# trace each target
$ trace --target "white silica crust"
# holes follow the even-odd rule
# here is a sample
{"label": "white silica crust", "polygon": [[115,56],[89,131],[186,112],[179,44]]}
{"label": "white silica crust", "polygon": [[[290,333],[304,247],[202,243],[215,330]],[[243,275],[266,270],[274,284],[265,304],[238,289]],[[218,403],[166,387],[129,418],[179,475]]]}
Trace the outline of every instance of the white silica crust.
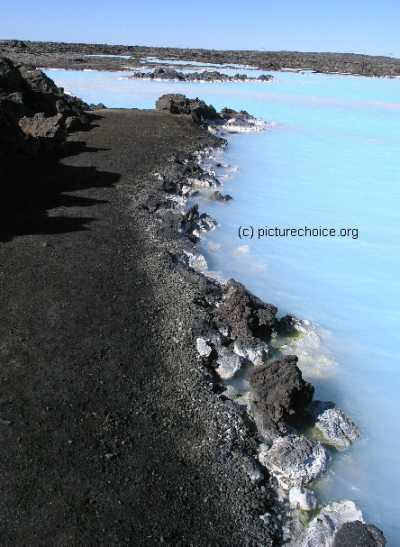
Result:
{"label": "white silica crust", "polygon": [[350,522],[359,521],[365,523],[361,512],[357,507],[354,502],[346,500],[344,501],[331,503],[323,508],[319,514],[311,521],[304,535],[298,540],[293,543],[294,547],[329,547],[333,545],[334,539],[334,534],[340,529],[342,525]]}
{"label": "white silica crust", "polygon": [[271,448],[265,451],[260,452],[259,456],[259,460],[270,472],[277,479],[280,486],[284,489],[288,490],[295,486],[303,486],[311,483],[312,481],[326,473],[330,457],[328,453],[322,445],[317,441],[302,437],[298,437],[294,435],[289,435],[286,437],[279,437],[275,439]]}

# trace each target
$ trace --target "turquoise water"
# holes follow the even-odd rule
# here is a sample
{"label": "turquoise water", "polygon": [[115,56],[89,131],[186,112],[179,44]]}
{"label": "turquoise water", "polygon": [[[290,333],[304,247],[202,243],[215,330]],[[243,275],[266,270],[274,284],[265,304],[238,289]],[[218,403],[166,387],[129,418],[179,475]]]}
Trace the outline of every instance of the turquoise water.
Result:
{"label": "turquoise water", "polygon": [[[326,502],[346,498],[354,500],[363,512],[365,520],[382,528],[391,546],[400,545],[400,528],[398,522],[398,493],[400,489],[400,444],[398,436],[398,400],[400,368],[397,346],[400,319],[397,274],[400,264],[398,215],[400,187],[400,81],[335,75],[273,73],[278,82],[205,84],[150,82],[119,79],[122,74],[83,72],[48,71],[56,83],[89,102],[102,102],[111,107],[153,108],[156,99],[164,93],[178,92],[193,97],[198,96],[218,109],[227,106],[238,110],[244,109],[273,123],[264,133],[239,134],[229,137],[229,148],[221,161],[239,168],[222,170],[225,191],[235,198],[225,205],[204,200],[201,207],[220,221],[220,228],[208,236],[201,246],[212,270],[220,273],[224,278],[235,277],[261,298],[278,306],[280,314],[291,313],[317,324],[316,336],[297,348],[304,376],[316,385],[316,397],[335,401],[362,429],[364,437],[347,451],[336,456],[328,474],[317,486],[321,500]],[[294,237],[256,236],[265,226],[291,229],[320,228],[350,231],[348,236]],[[256,237],[240,239],[237,232],[239,227],[253,227]]]}

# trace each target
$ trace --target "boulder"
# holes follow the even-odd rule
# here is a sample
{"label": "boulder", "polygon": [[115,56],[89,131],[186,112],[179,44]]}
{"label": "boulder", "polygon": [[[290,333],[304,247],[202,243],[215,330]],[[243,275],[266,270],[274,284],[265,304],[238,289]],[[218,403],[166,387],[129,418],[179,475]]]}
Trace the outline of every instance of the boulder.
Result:
{"label": "boulder", "polygon": [[330,458],[329,454],[323,446],[317,441],[306,438],[293,435],[289,435],[286,437],[279,437],[275,439],[271,448],[260,452],[259,457],[260,463],[266,467],[271,475],[275,477],[282,488],[288,490],[294,487],[308,485],[313,481],[326,473]]}
{"label": "boulder", "polygon": [[335,534],[332,545],[334,547],[353,547],[357,546],[368,547],[384,547],[386,544],[386,540],[381,530],[373,525],[368,525],[358,520],[356,521],[344,523]]}
{"label": "boulder", "polygon": [[219,119],[220,117],[213,106],[207,104],[203,101],[197,98],[191,100],[182,94],[167,94],[160,97],[156,102],[156,110],[166,111],[172,114],[184,114],[191,115],[194,120],[201,122],[208,120]]}
{"label": "boulder", "polygon": [[29,136],[34,138],[51,139],[61,142],[65,140],[67,132],[65,126],[65,122],[61,113],[51,117],[46,117],[44,113],[38,113],[31,117],[24,117],[19,121],[19,125],[26,136]]}
{"label": "boulder", "polygon": [[215,311],[214,322],[218,328],[227,328],[231,339],[235,339],[239,337],[257,337],[263,340],[269,339],[276,325],[276,320],[275,315],[278,309],[274,306],[263,302],[258,298],[252,294],[240,283],[232,279],[225,284],[222,294],[222,299],[220,305]]}
{"label": "boulder", "polygon": [[250,384],[255,393],[255,404],[263,419],[265,427],[282,431],[286,430],[286,423],[296,426],[306,406],[310,404],[314,390],[313,386],[303,380],[301,371],[297,366],[298,357],[290,355],[268,363],[252,371],[248,378]]}

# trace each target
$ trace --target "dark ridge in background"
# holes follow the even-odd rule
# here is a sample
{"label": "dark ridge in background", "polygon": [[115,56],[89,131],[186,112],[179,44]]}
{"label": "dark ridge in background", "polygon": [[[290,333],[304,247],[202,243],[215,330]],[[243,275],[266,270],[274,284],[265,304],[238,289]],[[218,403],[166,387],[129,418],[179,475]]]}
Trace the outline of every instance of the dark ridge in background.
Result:
{"label": "dark ridge in background", "polygon": [[[139,60],[146,57],[169,58],[191,62],[202,62],[216,64],[244,64],[268,71],[278,71],[283,69],[308,70],[325,73],[346,73],[357,75],[381,77],[386,76],[400,76],[400,59],[381,56],[371,56],[349,53],[326,53],[273,51],[240,51],[230,50],[224,51],[201,49],[188,49],[99,44],[80,44],[7,40],[0,40],[0,52],[15,61],[47,68],[89,69],[100,70],[126,70],[128,65],[140,66]],[[87,55],[123,55],[133,57],[128,59],[85,57]]]}

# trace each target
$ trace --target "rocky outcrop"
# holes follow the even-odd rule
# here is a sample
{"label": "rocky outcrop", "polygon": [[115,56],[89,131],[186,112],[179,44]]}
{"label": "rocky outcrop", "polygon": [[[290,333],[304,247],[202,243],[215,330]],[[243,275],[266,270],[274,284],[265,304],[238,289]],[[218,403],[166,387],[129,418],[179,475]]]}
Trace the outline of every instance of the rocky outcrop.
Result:
{"label": "rocky outcrop", "polygon": [[162,96],[157,100],[156,105],[157,110],[167,111],[173,114],[186,114],[191,115],[194,120],[201,121],[219,119],[220,117],[213,106],[206,105],[206,103],[198,98],[194,99],[188,99],[185,95],[179,94],[167,94]]}
{"label": "rocky outcrop", "polygon": [[169,81],[192,82],[219,83],[226,82],[251,82],[255,81],[264,82],[274,81],[275,79],[272,75],[264,74],[257,77],[250,77],[245,74],[235,74],[233,77],[216,71],[208,71],[187,73],[179,72],[177,70],[170,68],[158,68],[151,72],[146,72],[136,71],[128,78],[133,79],[152,80]]}
{"label": "rocky outcrop", "polygon": [[217,190],[210,195],[209,198],[212,201],[228,201],[232,199],[232,198],[229,194],[225,195],[223,195]]}
{"label": "rocky outcrop", "polygon": [[260,118],[256,118],[244,111],[239,112],[224,107],[219,114],[212,105],[206,105],[205,102],[198,99],[190,99],[181,94],[168,94],[160,97],[156,103],[156,109],[166,111],[172,114],[184,114],[191,115],[194,122],[203,123],[207,122],[210,132],[218,136],[226,132],[230,133],[264,131],[266,126],[266,122]]}
{"label": "rocky outcrop", "polygon": [[0,138],[1,154],[6,155],[18,153],[33,154],[43,150],[53,150],[59,148],[65,141],[68,130],[77,129],[87,123],[85,112],[87,105],[79,99],[69,96],[41,71],[29,66],[16,65],[6,58],[0,56]]}

